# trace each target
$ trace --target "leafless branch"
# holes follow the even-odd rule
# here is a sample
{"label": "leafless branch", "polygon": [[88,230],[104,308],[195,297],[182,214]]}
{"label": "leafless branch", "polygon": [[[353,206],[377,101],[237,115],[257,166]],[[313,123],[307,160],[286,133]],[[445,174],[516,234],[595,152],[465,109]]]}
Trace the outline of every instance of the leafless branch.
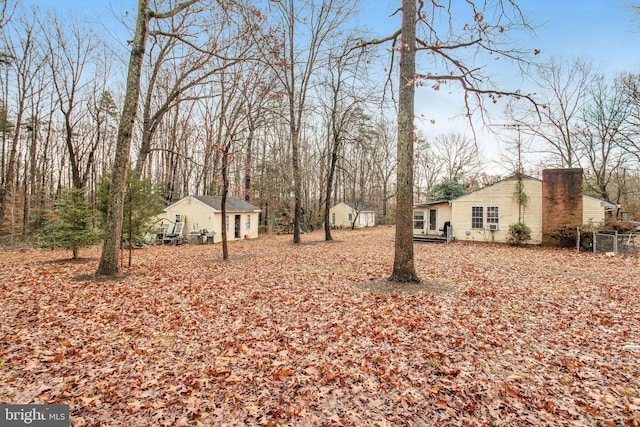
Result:
{"label": "leafless branch", "polygon": [[375,39],[367,41],[362,41],[355,46],[354,49],[363,48],[369,46],[384,44],[385,43],[391,41],[395,42],[401,34],[401,30],[398,30],[393,34],[387,37],[380,39]]}
{"label": "leafless branch", "polygon": [[152,18],[159,19],[164,19],[172,17],[176,15],[187,8],[203,0],[190,0],[178,4],[174,9],[164,12],[158,12],[150,10],[148,15]]}

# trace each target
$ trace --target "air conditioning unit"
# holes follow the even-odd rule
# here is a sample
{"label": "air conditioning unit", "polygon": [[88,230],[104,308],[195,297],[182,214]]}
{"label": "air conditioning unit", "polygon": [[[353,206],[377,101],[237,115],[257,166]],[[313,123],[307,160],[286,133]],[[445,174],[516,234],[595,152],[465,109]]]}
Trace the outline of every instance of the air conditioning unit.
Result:
{"label": "air conditioning unit", "polygon": [[490,224],[489,223],[487,229],[493,231],[495,231],[499,230],[499,225],[494,223]]}

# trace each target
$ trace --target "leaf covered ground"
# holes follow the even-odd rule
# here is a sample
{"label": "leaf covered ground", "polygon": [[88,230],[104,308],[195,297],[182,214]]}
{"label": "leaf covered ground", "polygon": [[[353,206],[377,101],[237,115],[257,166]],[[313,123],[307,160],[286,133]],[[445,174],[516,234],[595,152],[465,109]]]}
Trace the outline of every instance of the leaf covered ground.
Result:
{"label": "leaf covered ground", "polygon": [[268,236],[230,244],[231,261],[221,261],[221,246],[147,247],[134,252],[134,265],[114,281],[94,278],[100,248],[81,250],[82,261],[67,261],[69,252],[37,250],[0,252],[0,403],[69,403],[73,426],[189,426],[193,425],[390,426],[468,425],[631,426],[640,424],[640,268],[637,258],[608,257],[565,250],[532,249],[480,244],[415,245],[416,266],[424,284],[404,289],[385,282],[392,268],[394,229],[381,227],[364,231],[334,231],[335,242],[323,242],[323,233],[303,234],[303,244],[293,247],[290,236]]}

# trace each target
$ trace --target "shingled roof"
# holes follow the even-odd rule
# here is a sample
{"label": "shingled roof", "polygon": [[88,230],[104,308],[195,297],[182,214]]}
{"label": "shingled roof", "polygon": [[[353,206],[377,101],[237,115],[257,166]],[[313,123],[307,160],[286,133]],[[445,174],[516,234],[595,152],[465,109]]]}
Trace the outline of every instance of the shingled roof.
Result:
{"label": "shingled roof", "polygon": [[358,202],[343,202],[352,209],[353,209],[360,212],[375,212],[375,210],[371,208],[365,206]]}
{"label": "shingled roof", "polygon": [[[241,199],[232,196],[228,196],[226,202],[226,211],[231,212],[248,212],[259,211],[261,209]],[[207,205],[216,210],[221,211],[222,209],[221,204],[222,196],[195,196],[194,194],[193,198]]]}

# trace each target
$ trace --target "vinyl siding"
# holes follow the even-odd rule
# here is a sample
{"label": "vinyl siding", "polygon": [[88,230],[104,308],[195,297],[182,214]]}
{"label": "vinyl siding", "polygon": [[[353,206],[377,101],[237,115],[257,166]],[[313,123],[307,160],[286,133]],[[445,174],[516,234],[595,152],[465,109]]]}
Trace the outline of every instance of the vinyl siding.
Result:
{"label": "vinyl siding", "polygon": [[[205,229],[215,231],[214,242],[222,242],[222,216],[220,212],[194,198],[187,196],[165,209],[164,213],[161,217],[173,220],[176,214],[186,215],[184,233],[185,237],[192,231]],[[241,237],[247,235],[251,238],[258,238],[258,223],[259,217],[257,212],[239,212],[227,211],[232,223],[228,235],[229,240],[233,240],[233,216],[240,215],[240,233]],[[250,228],[246,229],[246,215],[251,215]]]}
{"label": "vinyl siding", "polygon": [[[358,213],[357,211],[347,204],[343,202],[336,205],[331,208],[330,209],[329,221],[331,226],[346,228],[350,228],[351,224],[349,221],[349,214],[351,214],[351,219],[356,221],[356,228],[363,227],[368,227],[375,226],[375,211],[363,210]],[[333,216],[335,213],[335,224],[333,221]],[[358,214],[358,218],[356,220],[356,214]]]}
{"label": "vinyl siding", "polygon": [[591,224],[597,225],[604,221],[605,217],[605,212],[603,204],[603,201],[589,196],[584,196],[583,201],[583,223],[586,224],[593,223]]}
{"label": "vinyl siding", "polygon": [[[451,221],[453,226],[454,239],[461,240],[496,242],[506,242],[510,225],[519,222],[519,208],[515,197],[517,181],[516,179],[507,179],[464,196],[452,201]],[[524,178],[523,183],[525,192],[529,198],[524,210],[524,222],[531,230],[531,243],[540,243],[542,239],[541,213],[542,209],[542,188],[541,181],[529,178]],[[484,219],[486,225],[487,207],[499,207],[499,230],[494,231],[485,229],[473,229],[471,222],[472,207],[483,207]]]}
{"label": "vinyl siding", "polygon": [[441,203],[426,207],[414,207],[413,212],[423,212],[424,218],[424,225],[422,229],[414,229],[413,232],[415,234],[434,234],[428,230],[429,224],[429,209],[437,209],[437,230],[435,234],[441,234],[441,230],[442,230],[446,221],[452,222],[452,206],[448,203]]}

